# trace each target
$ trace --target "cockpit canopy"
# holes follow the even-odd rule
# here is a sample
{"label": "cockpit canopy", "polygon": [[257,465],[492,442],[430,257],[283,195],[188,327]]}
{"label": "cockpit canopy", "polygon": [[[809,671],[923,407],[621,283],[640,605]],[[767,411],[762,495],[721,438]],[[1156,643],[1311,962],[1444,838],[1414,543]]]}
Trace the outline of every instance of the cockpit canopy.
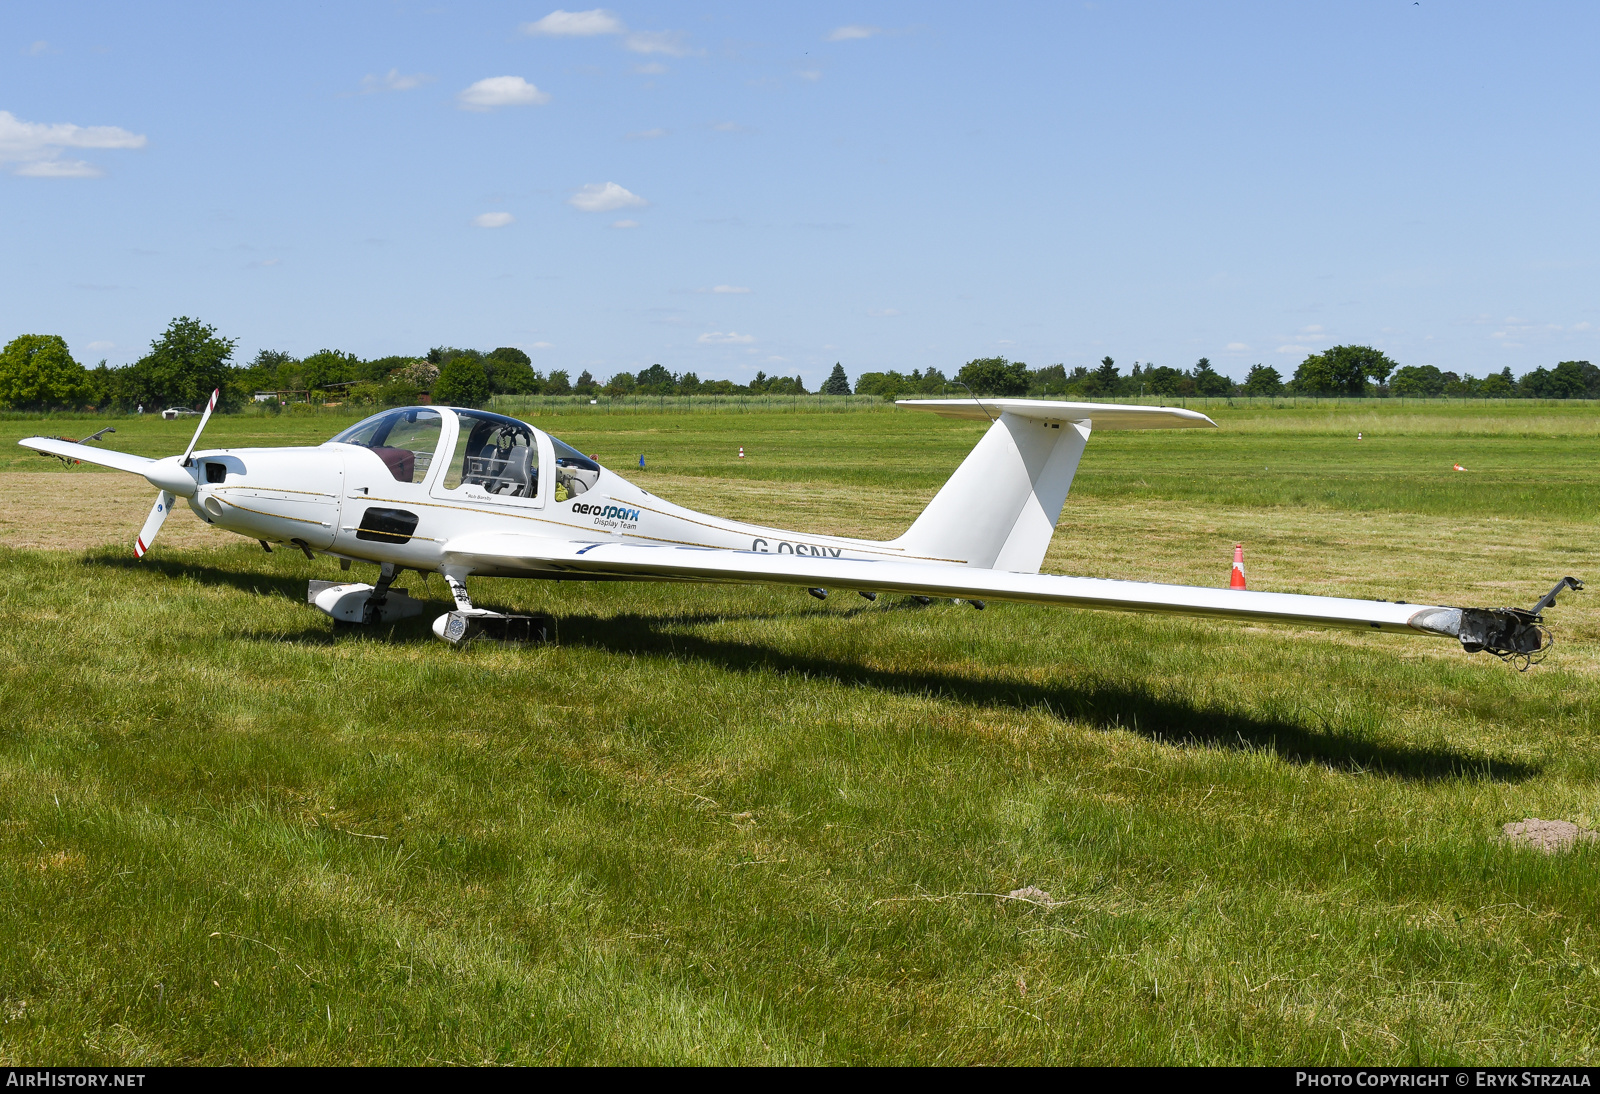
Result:
{"label": "cockpit canopy", "polygon": [[[337,434],[330,442],[357,445],[374,451],[398,482],[421,483],[426,480],[441,444],[445,414],[452,414],[458,421],[456,440],[438,488],[455,490],[470,486],[487,493],[510,498],[535,498],[539,489],[538,431],[520,420],[484,411],[458,408],[404,407],[378,413]],[[547,436],[554,452],[555,501],[565,501],[592,488],[599,476],[600,465],[557,438]]]}

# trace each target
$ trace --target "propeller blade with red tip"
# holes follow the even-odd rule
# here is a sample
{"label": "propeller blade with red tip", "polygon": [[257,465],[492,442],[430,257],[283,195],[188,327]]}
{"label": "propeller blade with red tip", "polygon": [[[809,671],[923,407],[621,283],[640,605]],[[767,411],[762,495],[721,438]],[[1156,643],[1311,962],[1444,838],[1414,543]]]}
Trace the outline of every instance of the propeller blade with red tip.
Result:
{"label": "propeller blade with red tip", "polygon": [[214,389],[209,399],[193,437],[181,460],[181,465],[185,467],[190,466],[190,457],[204,428],[217,404],[221,389]]}
{"label": "propeller blade with red tip", "polygon": [[141,558],[148,552],[176,500],[175,495],[165,489],[158,493],[156,501],[136,540],[135,547],[136,557]]}

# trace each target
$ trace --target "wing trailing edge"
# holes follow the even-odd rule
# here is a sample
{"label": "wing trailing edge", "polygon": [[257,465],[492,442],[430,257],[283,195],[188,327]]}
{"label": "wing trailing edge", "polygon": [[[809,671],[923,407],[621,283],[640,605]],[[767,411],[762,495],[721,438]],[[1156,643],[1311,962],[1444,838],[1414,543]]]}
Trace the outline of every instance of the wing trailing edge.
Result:
{"label": "wing trailing edge", "polygon": [[699,548],[560,541],[512,533],[489,533],[457,538],[445,546],[451,564],[475,571],[533,576],[785,585],[1081,607],[1109,610],[1192,615],[1458,637],[1463,613],[1452,607],[1091,578],[1007,572],[953,564],[831,558]]}

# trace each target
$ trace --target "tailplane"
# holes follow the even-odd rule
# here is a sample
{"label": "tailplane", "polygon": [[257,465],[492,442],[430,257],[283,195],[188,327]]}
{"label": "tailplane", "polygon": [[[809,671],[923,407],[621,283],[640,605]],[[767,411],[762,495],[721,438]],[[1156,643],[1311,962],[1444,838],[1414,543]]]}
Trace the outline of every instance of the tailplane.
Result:
{"label": "tailplane", "polygon": [[932,411],[946,417],[992,420],[989,430],[910,528],[894,545],[918,556],[1019,573],[1038,573],[1092,429],[1121,429],[1215,427],[1204,414],[1177,408],[1012,399],[958,400],[901,400],[898,406]]}

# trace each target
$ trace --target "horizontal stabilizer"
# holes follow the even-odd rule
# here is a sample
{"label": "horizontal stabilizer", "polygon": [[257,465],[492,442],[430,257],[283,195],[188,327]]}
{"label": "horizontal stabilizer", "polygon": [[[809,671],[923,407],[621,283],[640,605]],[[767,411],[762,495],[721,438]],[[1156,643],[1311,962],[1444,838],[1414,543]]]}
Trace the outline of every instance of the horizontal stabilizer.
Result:
{"label": "horizontal stabilizer", "polygon": [[1215,428],[1217,424],[1204,414],[1182,408],[1005,398],[961,399],[897,400],[897,406],[909,409],[930,411],[946,418],[977,420],[993,420],[1005,412],[1027,419],[1052,422],[1091,421],[1094,431],[1169,428]]}

